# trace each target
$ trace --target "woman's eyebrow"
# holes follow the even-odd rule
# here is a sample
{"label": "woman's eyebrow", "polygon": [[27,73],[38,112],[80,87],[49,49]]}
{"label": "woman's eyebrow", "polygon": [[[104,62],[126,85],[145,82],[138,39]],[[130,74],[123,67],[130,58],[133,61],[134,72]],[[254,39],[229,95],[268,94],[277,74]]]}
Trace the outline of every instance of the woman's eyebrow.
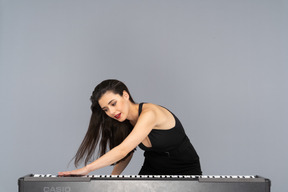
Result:
{"label": "woman's eyebrow", "polygon": [[[108,105],[115,100],[113,98],[112,100],[108,102]],[[106,108],[105,105],[102,109],[102,110]]]}
{"label": "woman's eyebrow", "polygon": [[108,105],[115,100],[116,99],[112,99],[108,104]]}

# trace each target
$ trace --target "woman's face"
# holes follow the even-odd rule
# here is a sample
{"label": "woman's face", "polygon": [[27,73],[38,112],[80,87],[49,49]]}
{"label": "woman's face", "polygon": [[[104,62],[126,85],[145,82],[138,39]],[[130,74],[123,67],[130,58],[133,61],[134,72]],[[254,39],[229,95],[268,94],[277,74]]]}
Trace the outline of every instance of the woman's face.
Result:
{"label": "woman's face", "polygon": [[107,91],[98,101],[99,104],[102,109],[108,116],[121,122],[122,122],[127,119],[128,114],[129,110],[129,94],[125,91],[123,91],[123,95],[116,94],[111,91]]}

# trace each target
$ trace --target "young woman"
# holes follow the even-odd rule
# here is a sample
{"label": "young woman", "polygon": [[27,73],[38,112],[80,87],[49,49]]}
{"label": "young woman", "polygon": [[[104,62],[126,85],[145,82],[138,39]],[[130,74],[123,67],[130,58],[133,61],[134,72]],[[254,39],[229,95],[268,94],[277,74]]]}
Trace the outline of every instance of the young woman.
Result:
{"label": "young woman", "polygon": [[[105,80],[96,86],[91,97],[92,106],[91,107],[92,113],[89,126],[86,134],[75,156],[75,166],[77,166],[81,160],[85,158],[85,167],[71,171],[63,172],[59,172],[59,175],[86,175],[90,172],[113,164],[115,165],[111,174],[118,175],[125,169],[132,157],[135,149],[138,146],[146,152],[144,154],[145,158],[144,163],[138,175],[202,175],[199,158],[194,148],[190,142],[179,120],[172,112],[161,106],[149,103],[142,103],[138,104],[134,102],[127,87],[121,81],[115,80]],[[100,157],[88,165],[92,157],[98,144],[100,151]]]}

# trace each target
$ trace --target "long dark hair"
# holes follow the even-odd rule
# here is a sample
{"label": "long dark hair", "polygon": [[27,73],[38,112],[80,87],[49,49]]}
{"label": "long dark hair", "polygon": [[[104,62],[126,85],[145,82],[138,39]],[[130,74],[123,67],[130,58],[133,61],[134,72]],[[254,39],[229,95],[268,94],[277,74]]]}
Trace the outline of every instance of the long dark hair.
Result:
{"label": "long dark hair", "polygon": [[[110,150],[115,147],[121,143],[129,134],[133,128],[129,121],[125,120],[124,122],[120,122],[109,117],[106,114],[101,108],[98,101],[107,91],[111,91],[115,94],[123,95],[123,91],[126,91],[130,96],[130,102],[135,103],[128,89],[124,83],[120,81],[113,79],[109,79],[103,81],[95,87],[95,88],[90,99],[92,103],[91,107],[92,113],[89,124],[88,129],[84,138],[74,158],[75,158],[74,164],[77,167],[81,160],[85,158],[85,166],[91,160],[95,152],[96,147],[99,143],[98,157],[104,155],[107,151],[108,146]],[[133,151],[127,155],[124,159],[130,155]]]}

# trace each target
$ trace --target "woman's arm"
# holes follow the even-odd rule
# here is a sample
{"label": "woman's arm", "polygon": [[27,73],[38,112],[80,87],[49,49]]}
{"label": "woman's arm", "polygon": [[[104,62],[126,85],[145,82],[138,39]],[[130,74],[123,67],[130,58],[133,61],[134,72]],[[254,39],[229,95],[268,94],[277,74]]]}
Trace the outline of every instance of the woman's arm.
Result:
{"label": "woman's arm", "polygon": [[148,135],[151,131],[156,125],[156,112],[153,110],[143,110],[134,128],[124,141],[119,145],[115,147],[105,154],[90,164],[80,169],[75,170],[73,171],[63,172],[59,172],[59,175],[86,175],[90,172],[110,165],[122,159],[131,151],[139,145]]}
{"label": "woman's arm", "polygon": [[120,175],[127,166],[132,158],[133,156],[133,151],[125,160],[121,161],[115,165],[111,174],[112,175]]}

